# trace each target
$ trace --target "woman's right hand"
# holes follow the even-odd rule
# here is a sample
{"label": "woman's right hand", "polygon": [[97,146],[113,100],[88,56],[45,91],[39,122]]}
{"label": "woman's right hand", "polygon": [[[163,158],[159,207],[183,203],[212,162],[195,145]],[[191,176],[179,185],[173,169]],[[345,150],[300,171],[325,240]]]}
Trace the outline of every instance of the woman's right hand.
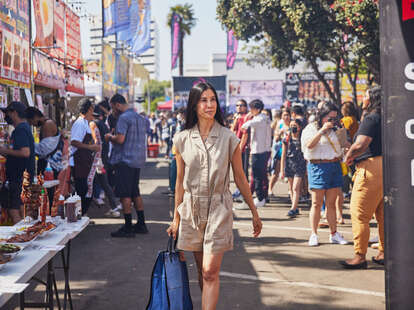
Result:
{"label": "woman's right hand", "polygon": [[325,134],[328,130],[333,128],[334,126],[335,125],[331,122],[328,122],[324,123],[321,129],[322,133]]}
{"label": "woman's right hand", "polygon": [[175,217],[173,221],[167,230],[167,234],[170,236],[174,236],[173,237],[175,241],[177,239],[177,235],[179,226],[179,219],[175,219]]}

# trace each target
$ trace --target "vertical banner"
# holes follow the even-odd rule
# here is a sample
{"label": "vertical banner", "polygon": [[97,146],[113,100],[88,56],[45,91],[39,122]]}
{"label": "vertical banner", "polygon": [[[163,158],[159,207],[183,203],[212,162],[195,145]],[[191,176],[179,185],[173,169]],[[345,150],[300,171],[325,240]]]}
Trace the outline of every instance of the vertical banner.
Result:
{"label": "vertical banner", "polygon": [[58,59],[62,61],[64,60],[65,40],[65,4],[61,1],[56,1],[54,12],[54,28],[53,35],[56,47],[50,50],[51,56]]}
{"label": "vertical banner", "polygon": [[132,52],[138,55],[142,54],[151,47],[151,36],[150,32],[151,16],[151,0],[138,0],[138,25],[135,30],[134,35],[131,41]]}
{"label": "vertical banner", "polygon": [[66,12],[66,39],[67,45],[66,64],[74,67],[81,70],[82,65],[81,46],[80,23],[80,17],[75,14],[68,6]]}
{"label": "vertical banner", "polygon": [[117,39],[125,42],[129,45],[131,45],[131,41],[133,38],[136,31],[137,31],[140,18],[139,13],[139,3],[144,2],[141,0],[130,0],[128,4],[129,8],[128,9],[129,20],[128,27],[124,30],[118,32],[117,35]]}
{"label": "vertical banner", "polygon": [[236,59],[238,47],[238,39],[234,37],[234,32],[234,30],[227,31],[227,55],[226,62],[227,70],[233,69],[234,64]]}
{"label": "vertical banner", "polygon": [[115,0],[102,0],[103,10],[103,37],[115,34],[115,13],[116,9],[115,5]]}
{"label": "vertical banner", "polygon": [[175,69],[177,66],[179,57],[181,52],[180,47],[181,34],[180,23],[180,17],[177,13],[173,13],[171,20],[171,69]]}
{"label": "vertical banner", "polygon": [[129,5],[131,2],[131,0],[116,0],[115,3],[115,20],[114,31],[117,32],[128,30],[130,21],[130,18]]}
{"label": "vertical banner", "polygon": [[381,76],[383,91],[383,119],[382,123],[384,160],[383,164],[384,170],[385,235],[385,250],[386,310],[411,309],[414,302],[414,265],[412,259],[414,255],[414,237],[413,228],[414,210],[413,206],[414,188],[414,49],[413,35],[414,31],[414,1],[410,0],[380,0]]}
{"label": "vertical banner", "polygon": [[53,46],[53,41],[54,19],[54,0],[34,0],[33,3],[35,13],[36,37],[34,43],[35,46],[40,47],[48,47]]}

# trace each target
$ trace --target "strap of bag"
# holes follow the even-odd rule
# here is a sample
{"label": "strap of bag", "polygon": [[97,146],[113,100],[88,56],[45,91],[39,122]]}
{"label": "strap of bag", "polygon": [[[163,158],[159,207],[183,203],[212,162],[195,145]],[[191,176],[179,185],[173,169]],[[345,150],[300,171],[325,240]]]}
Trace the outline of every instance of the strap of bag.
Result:
{"label": "strap of bag", "polygon": [[177,252],[176,248],[177,240],[174,240],[173,236],[170,236],[168,240],[167,247],[167,252],[171,253],[175,253]]}
{"label": "strap of bag", "polygon": [[328,141],[336,154],[340,155],[337,150],[331,139],[330,139],[328,135],[325,135]]}

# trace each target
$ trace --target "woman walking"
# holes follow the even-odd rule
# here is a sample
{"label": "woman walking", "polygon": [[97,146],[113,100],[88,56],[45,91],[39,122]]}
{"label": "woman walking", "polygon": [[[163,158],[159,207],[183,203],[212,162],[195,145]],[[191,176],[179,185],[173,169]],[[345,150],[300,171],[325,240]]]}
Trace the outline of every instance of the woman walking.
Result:
{"label": "woman walking", "polygon": [[177,240],[177,249],[193,252],[198,268],[200,289],[202,289],[202,310],[209,310],[216,309],[219,293],[219,274],[224,252],[233,249],[232,222],[232,196],[229,190],[230,174],[230,165],[233,170],[234,180],[250,209],[253,217],[253,236],[258,237],[261,231],[262,224],[255,207],[247,180],[242,167],[241,152],[238,139],[231,131],[224,127],[223,117],[218,106],[218,99],[215,89],[208,83],[198,83],[191,89],[186,113],[185,130],[175,135],[174,140],[174,145],[176,149],[177,177],[175,196],[175,209],[173,222],[166,232]]}
{"label": "woman walking", "polygon": [[347,242],[337,231],[335,202],[339,194],[341,194],[341,188],[343,184],[342,175],[342,171],[340,163],[342,159],[342,149],[338,138],[335,132],[336,128],[338,113],[336,108],[333,104],[325,103],[318,112],[315,122],[311,123],[303,130],[301,140],[304,157],[308,162],[307,170],[308,174],[309,187],[311,192],[312,200],[310,215],[310,222],[312,233],[309,239],[309,246],[315,246],[319,245],[317,230],[320,218],[321,207],[325,197],[326,214],[331,233],[329,239],[331,243],[347,244]]}
{"label": "woman walking", "polygon": [[303,156],[300,139],[302,128],[302,122],[299,118],[291,121],[290,126],[290,132],[283,141],[281,163],[281,179],[288,178],[289,188],[289,192],[291,200],[291,208],[288,212],[288,217],[294,217],[299,214],[298,204],[302,186],[301,188],[302,181],[306,173],[306,162]]}

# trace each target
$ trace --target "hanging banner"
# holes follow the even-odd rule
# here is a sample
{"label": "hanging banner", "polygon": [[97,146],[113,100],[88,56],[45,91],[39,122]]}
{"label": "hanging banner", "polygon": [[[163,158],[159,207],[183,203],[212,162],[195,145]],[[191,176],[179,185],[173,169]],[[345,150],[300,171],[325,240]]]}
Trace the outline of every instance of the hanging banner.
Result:
{"label": "hanging banner", "polygon": [[113,48],[108,44],[103,45],[102,60],[102,64],[103,86],[102,88],[103,92],[103,97],[107,97],[109,98],[116,92],[115,77],[115,54]]}
{"label": "hanging banner", "polygon": [[129,73],[128,69],[129,65],[129,59],[127,56],[123,55],[116,55],[116,68],[115,81],[114,83],[118,86],[124,88],[128,87],[128,81],[129,77],[128,73]]}
{"label": "hanging banner", "polygon": [[80,19],[68,6],[66,9],[66,39],[67,43],[66,64],[71,66],[77,69],[81,69],[82,65],[81,44],[80,23]]}
{"label": "hanging banner", "polygon": [[19,86],[25,88],[30,88],[30,73],[29,34],[29,0],[23,0],[21,1],[0,1],[0,63],[1,67],[0,74],[0,83],[15,86]]}
{"label": "hanging banner", "polygon": [[180,51],[181,45],[180,46],[181,39],[180,18],[179,14],[173,13],[171,20],[171,68],[172,70],[176,68],[177,68],[178,60],[181,53],[181,49]]}
{"label": "hanging banner", "polygon": [[34,42],[34,46],[39,47],[49,47],[53,46],[53,41],[54,19],[54,6],[55,0],[33,0],[33,2],[36,30],[36,37]]}
{"label": "hanging banner", "polygon": [[103,36],[106,37],[106,36],[115,34],[115,13],[116,9],[115,0],[102,0],[103,2]]}
{"label": "hanging banner", "polygon": [[116,0],[115,3],[115,20],[114,31],[117,32],[128,30],[130,21],[130,16],[129,7],[132,0]]}
{"label": "hanging banner", "polygon": [[196,84],[200,82],[207,82],[213,85],[216,90],[220,106],[222,110],[226,110],[226,76],[210,76],[208,77],[173,77],[173,90],[174,110],[186,107],[188,102],[189,93],[192,87]]}
{"label": "hanging banner", "polygon": [[84,79],[84,74],[79,71],[68,68],[66,70],[66,76],[67,82],[66,87],[66,91],[77,93],[83,95],[85,94]]}
{"label": "hanging banner", "polygon": [[414,299],[413,291],[414,283],[414,266],[410,258],[414,255],[414,241],[413,226],[414,210],[412,206],[412,199],[414,195],[414,105],[414,43],[413,39],[414,27],[414,2],[410,0],[383,0],[378,2],[380,7],[380,35],[381,77],[383,94],[382,103],[383,107],[382,136],[385,216],[385,262],[386,306],[387,310],[411,309]]}
{"label": "hanging banner", "polygon": [[65,89],[65,73],[64,66],[35,50],[33,55],[34,63],[34,80],[35,84],[41,86],[54,89]]}
{"label": "hanging banner", "polygon": [[144,5],[146,3],[142,0],[132,0],[127,4],[129,5],[128,12],[129,21],[128,26],[126,29],[117,33],[117,39],[126,42],[130,47],[131,45],[131,40],[133,39],[134,35],[138,28],[138,25],[140,20],[139,11],[139,7]]}
{"label": "hanging banner", "polygon": [[142,54],[150,48],[151,48],[151,33],[150,29],[151,21],[151,4],[150,0],[138,0],[138,25],[135,30],[134,35],[131,41],[131,48],[132,52],[138,55]]}
{"label": "hanging banner", "polygon": [[101,77],[102,71],[100,60],[94,59],[88,59],[84,61],[84,64],[83,71],[86,76],[86,78],[95,81],[101,81]]}
{"label": "hanging banner", "polygon": [[56,1],[54,9],[54,28],[53,35],[55,43],[55,48],[51,49],[48,53],[53,57],[63,62],[64,61],[65,39],[65,12],[66,6],[63,1]]}
{"label": "hanging banner", "polygon": [[264,104],[266,109],[279,109],[283,104],[283,80],[268,80],[264,81],[229,81],[229,99],[227,112],[234,113],[236,110],[236,103],[241,99],[245,99],[248,103],[255,99],[260,99]]}
{"label": "hanging banner", "polygon": [[233,69],[234,64],[236,59],[238,47],[238,39],[234,37],[234,32],[235,31],[231,30],[227,32],[227,53],[226,64],[227,70]]}

